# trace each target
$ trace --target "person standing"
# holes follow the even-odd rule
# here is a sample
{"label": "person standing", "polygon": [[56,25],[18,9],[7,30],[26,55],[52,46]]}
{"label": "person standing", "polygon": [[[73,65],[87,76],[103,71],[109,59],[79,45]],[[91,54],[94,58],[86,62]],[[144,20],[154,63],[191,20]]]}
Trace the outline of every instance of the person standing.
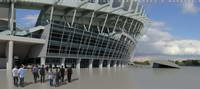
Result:
{"label": "person standing", "polygon": [[20,69],[18,71],[19,78],[20,80],[20,84],[18,84],[22,87],[24,87],[24,80],[25,72],[28,70],[24,68],[26,67],[22,65]]}
{"label": "person standing", "polygon": [[13,68],[12,72],[14,83],[15,86],[18,87],[18,78],[19,78],[18,74],[18,70],[19,70],[17,66],[14,67],[16,68]]}
{"label": "person standing", "polygon": [[51,68],[48,73],[49,82],[50,86],[54,86],[53,82],[55,75],[54,77],[54,73]]}
{"label": "person standing", "polygon": [[37,83],[37,79],[39,78],[39,73],[38,75],[39,69],[37,65],[33,67],[32,70],[33,75],[34,79],[34,82]]}
{"label": "person standing", "polygon": [[64,82],[65,70],[63,65],[60,70],[61,78],[61,82],[63,83]]}
{"label": "person standing", "polygon": [[43,64],[41,70],[40,68],[40,73],[41,83],[44,83],[45,81],[45,69]]}
{"label": "person standing", "polygon": [[55,86],[58,87],[59,85],[60,76],[60,72],[59,72],[58,68],[56,68],[55,77]]}
{"label": "person standing", "polygon": [[47,73],[49,70],[49,66],[47,65],[45,69],[46,69]]}
{"label": "person standing", "polygon": [[71,78],[73,71],[71,67],[67,69],[67,75],[69,84],[71,82]]}

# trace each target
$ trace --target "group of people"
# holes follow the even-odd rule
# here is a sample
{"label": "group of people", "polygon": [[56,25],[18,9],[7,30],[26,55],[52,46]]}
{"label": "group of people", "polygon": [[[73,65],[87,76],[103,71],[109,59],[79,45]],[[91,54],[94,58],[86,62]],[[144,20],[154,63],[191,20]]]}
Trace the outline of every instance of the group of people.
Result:
{"label": "group of people", "polygon": [[28,70],[24,68],[26,67],[22,65],[22,67],[21,65],[19,69],[18,66],[15,66],[15,68],[13,68],[12,72],[14,83],[14,85],[18,87],[19,86],[23,87],[24,86],[24,82],[25,72]]}
{"label": "group of people", "polygon": [[[52,68],[50,67],[49,69],[48,65],[46,68],[43,64],[40,68],[36,65],[34,65],[31,70],[33,75],[34,83],[38,83],[37,82],[40,77],[40,82],[42,83],[46,82],[45,81],[46,74],[48,76],[48,80],[51,87],[55,86],[56,87],[63,83],[65,83],[65,75],[67,74],[68,83],[69,82],[71,82],[71,78],[73,71],[71,67],[69,68],[64,68],[64,66],[60,67]],[[19,87],[24,87],[24,78],[25,72],[29,69],[27,69],[23,66],[22,65],[19,69],[18,66],[15,66],[15,68],[13,68],[12,72],[13,76],[14,84],[16,87],[21,86]]]}

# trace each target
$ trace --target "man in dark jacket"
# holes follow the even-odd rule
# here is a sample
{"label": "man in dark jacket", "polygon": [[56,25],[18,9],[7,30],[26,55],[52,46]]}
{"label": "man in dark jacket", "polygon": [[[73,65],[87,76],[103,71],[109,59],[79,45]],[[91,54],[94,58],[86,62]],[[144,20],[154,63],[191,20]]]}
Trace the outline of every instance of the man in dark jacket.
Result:
{"label": "man in dark jacket", "polygon": [[60,84],[59,82],[60,80],[60,75],[61,75],[58,69],[60,68],[56,68],[55,77],[55,85],[57,88]]}
{"label": "man in dark jacket", "polygon": [[62,66],[60,70],[61,77],[61,81],[64,82],[65,70],[63,66]]}
{"label": "man in dark jacket", "polygon": [[43,64],[42,67],[40,70],[41,82],[42,83],[46,82],[45,81],[45,69]]}
{"label": "man in dark jacket", "polygon": [[73,71],[71,67],[67,69],[68,82],[71,82],[71,78]]}

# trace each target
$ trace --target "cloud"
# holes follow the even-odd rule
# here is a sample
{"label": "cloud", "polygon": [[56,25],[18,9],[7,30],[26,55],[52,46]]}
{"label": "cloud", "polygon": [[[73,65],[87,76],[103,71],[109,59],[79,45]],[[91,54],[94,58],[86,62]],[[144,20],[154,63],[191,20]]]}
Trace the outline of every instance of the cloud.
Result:
{"label": "cloud", "polygon": [[193,0],[184,0],[183,5],[183,12],[186,13],[190,13],[194,14],[198,12],[199,10],[199,8],[195,5],[195,1]]}
{"label": "cloud", "polygon": [[166,24],[163,22],[157,21],[155,21],[151,23],[151,27],[164,27]]}
{"label": "cloud", "polygon": [[[176,37],[170,34],[170,33],[166,31],[168,30],[164,30],[161,28],[165,28],[166,24],[165,25],[161,25],[164,27],[160,27],[160,25],[154,26],[149,28],[149,30],[147,32],[141,39],[137,45],[135,52],[135,55],[138,56],[149,56],[154,55],[152,56],[158,55],[156,56],[163,55],[179,56],[182,55],[200,55],[200,40],[188,40],[182,39],[180,40],[176,39]],[[163,21],[162,23],[164,23]]]}
{"label": "cloud", "polygon": [[200,41],[196,40],[172,40],[174,41],[169,41],[158,43],[160,42],[156,43],[162,48],[163,48],[162,53],[169,55],[200,55],[200,50],[199,52],[200,46]]}

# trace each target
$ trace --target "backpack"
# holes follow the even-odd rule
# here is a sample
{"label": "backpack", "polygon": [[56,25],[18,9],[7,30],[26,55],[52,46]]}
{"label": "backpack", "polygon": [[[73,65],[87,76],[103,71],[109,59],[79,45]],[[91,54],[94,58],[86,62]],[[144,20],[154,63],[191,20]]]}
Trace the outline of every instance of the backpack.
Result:
{"label": "backpack", "polygon": [[45,75],[45,69],[43,68],[40,69],[40,74],[43,75]]}

